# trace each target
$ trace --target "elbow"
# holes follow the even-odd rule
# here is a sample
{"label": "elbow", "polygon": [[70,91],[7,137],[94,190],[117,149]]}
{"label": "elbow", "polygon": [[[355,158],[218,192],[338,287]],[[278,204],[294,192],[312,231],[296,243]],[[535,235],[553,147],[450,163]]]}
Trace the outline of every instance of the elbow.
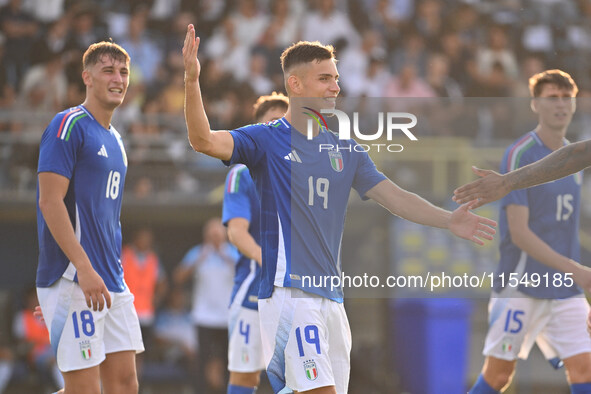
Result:
{"label": "elbow", "polygon": [[212,146],[211,142],[209,140],[201,138],[189,137],[189,142],[194,151],[201,153],[208,154],[211,152]]}
{"label": "elbow", "polygon": [[523,235],[521,231],[510,231],[510,238],[512,243],[520,249],[524,250],[524,239]]}
{"label": "elbow", "polygon": [[49,198],[43,196],[39,196],[39,208],[44,217],[45,215],[53,209],[51,208],[54,204],[54,202]]}

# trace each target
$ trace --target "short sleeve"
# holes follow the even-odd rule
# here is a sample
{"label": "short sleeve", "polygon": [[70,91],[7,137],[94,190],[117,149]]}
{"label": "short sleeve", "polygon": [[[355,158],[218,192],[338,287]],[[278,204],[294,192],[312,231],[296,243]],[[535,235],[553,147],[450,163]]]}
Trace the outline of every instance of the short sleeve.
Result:
{"label": "short sleeve", "polygon": [[376,167],[374,162],[372,161],[367,152],[363,151],[357,152],[356,150],[353,154],[358,155],[358,160],[357,169],[354,177],[352,186],[358,193],[363,200],[369,199],[365,195],[368,191],[386,178]]}
{"label": "short sleeve", "polygon": [[201,246],[195,246],[188,251],[183,258],[180,264],[184,267],[190,267],[194,265],[199,255],[201,250]]}
{"label": "short sleeve", "polygon": [[77,158],[77,154],[83,142],[83,137],[79,131],[80,131],[76,125],[72,128],[67,130],[62,125],[62,116],[68,116],[60,114],[53,119],[43,134],[40,145],[38,168],[38,173],[45,172],[51,172],[59,174],[71,179],[73,174]]}
{"label": "short sleeve", "polygon": [[249,171],[245,166],[235,166],[228,174],[226,179],[223,204],[222,219],[223,224],[226,225],[231,219],[239,217],[251,221],[252,217],[251,207],[249,195],[253,186]]}
{"label": "short sleeve", "polygon": [[230,165],[240,163],[244,164],[251,168],[259,164],[259,162],[263,159],[265,152],[265,136],[268,128],[263,124],[254,124],[230,131],[234,141],[234,148],[232,156],[229,161],[222,161],[226,165]]}

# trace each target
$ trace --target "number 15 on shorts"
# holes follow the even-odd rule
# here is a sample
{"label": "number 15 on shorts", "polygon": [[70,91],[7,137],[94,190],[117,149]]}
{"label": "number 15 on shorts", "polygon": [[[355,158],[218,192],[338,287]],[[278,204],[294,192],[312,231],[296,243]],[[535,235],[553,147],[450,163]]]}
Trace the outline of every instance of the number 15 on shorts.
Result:
{"label": "number 15 on shorts", "polygon": [[[296,339],[298,347],[300,357],[305,357],[304,346],[302,340],[303,338],[308,345],[313,345],[312,349],[316,350],[316,354],[320,355],[321,351],[319,333],[318,327],[315,325],[308,325],[302,328],[303,327],[297,327],[295,331]],[[310,348],[310,346],[306,346],[306,348]],[[307,355],[310,356],[310,354]]]}

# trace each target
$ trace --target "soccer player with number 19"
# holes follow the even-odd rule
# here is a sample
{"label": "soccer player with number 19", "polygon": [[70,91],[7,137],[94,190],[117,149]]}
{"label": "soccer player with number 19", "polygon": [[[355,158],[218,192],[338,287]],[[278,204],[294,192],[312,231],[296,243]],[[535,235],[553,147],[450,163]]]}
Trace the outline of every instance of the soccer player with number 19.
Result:
{"label": "soccer player with number 19", "polygon": [[351,335],[343,303],[342,289],[304,287],[302,276],[337,276],[340,269],[340,247],[348,198],[352,187],[363,197],[375,200],[394,214],[421,224],[448,229],[457,236],[482,244],[481,238],[492,239],[494,221],[474,215],[466,204],[451,212],[438,208],[416,195],[400,188],[378,171],[366,152],[343,150],[340,156],[317,152],[320,143],[353,147],[354,140],[339,141],[333,133],[316,127],[313,140],[306,139],[305,122],[298,122],[297,115],[302,111],[293,99],[303,99],[317,105],[314,111],[333,106],[339,92],[337,68],[333,48],[316,42],[299,42],[286,49],[281,57],[289,103],[285,116],[274,122],[248,126],[231,131],[212,131],[205,112],[199,84],[200,63],[197,59],[199,42],[193,26],[189,24],[183,48],[185,71],[185,114],[190,142],[195,150],[223,160],[227,163],[242,163],[247,165],[255,181],[261,202],[261,228],[262,270],[258,301],[264,359],[269,379],[276,393],[286,387],[297,392],[346,394],[349,386]]}
{"label": "soccer player with number 19", "polygon": [[86,86],[86,98],[84,103],[57,114],[46,129],[41,139],[38,169],[38,215],[39,261],[36,281],[39,301],[50,336],[51,345],[56,355],[57,363],[64,377],[66,394],[96,394],[105,393],[138,393],[138,385],[135,364],[135,354],[144,350],[139,323],[133,303],[133,297],[124,281],[120,258],[122,241],[120,219],[120,214],[127,159],[120,135],[110,124],[114,110],[122,103],[129,83],[129,56],[123,48],[111,42],[100,42],[90,46],[84,54],[82,78]]}

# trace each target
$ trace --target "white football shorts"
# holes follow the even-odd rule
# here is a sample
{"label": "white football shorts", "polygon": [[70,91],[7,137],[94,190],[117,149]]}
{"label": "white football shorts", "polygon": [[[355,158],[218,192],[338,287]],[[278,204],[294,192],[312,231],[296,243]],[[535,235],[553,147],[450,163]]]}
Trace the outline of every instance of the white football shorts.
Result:
{"label": "white football shorts", "polygon": [[128,289],[120,293],[110,292],[112,304],[110,309],[105,308],[101,311],[94,311],[87,307],[84,295],[77,282],[67,279],[61,278],[50,287],[46,288],[37,288],[37,292],[44,319],[49,331],[51,345],[55,355],[59,369],[63,372],[84,369],[96,366],[104,361],[106,354],[122,351],[135,351],[139,353],[144,351],[139,322],[135,308],[133,304],[134,297]]}
{"label": "white football shorts", "polygon": [[577,296],[564,299],[537,299],[523,296],[516,298],[491,297],[489,304],[489,328],[485,343],[483,354],[505,360],[526,359],[535,342],[548,360],[557,358],[563,359],[582,353],[591,352],[591,339],[586,329],[586,322],[589,311],[589,304],[583,296]]}
{"label": "white football shorts", "polygon": [[257,310],[246,308],[239,305],[235,308],[230,309],[229,325],[228,370],[234,372],[240,372],[245,373],[261,371],[264,369],[261,340],[259,314]]}
{"label": "white football shorts", "polygon": [[335,386],[337,394],[347,394],[350,371],[351,331],[343,304],[329,299],[292,288],[275,287],[271,298],[259,300],[259,309],[264,360],[268,377],[276,393],[285,386],[295,391],[301,392],[327,386]]}

